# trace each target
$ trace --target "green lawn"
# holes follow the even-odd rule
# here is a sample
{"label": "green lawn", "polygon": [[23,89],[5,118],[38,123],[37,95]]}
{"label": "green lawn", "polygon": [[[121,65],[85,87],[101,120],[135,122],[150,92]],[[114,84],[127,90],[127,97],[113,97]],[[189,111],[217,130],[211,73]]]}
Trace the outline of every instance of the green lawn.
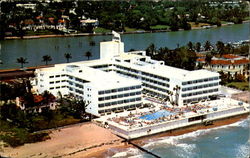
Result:
{"label": "green lawn", "polygon": [[125,27],[125,31],[128,32],[142,31],[145,31],[143,29],[139,29],[133,28]]}
{"label": "green lawn", "polygon": [[242,90],[248,90],[249,91],[250,90],[249,87],[249,83],[247,82],[229,82],[231,83],[227,83],[226,86],[236,88]]}
{"label": "green lawn", "polygon": [[245,18],[243,19],[245,20],[250,20],[250,16],[249,16]]}
{"label": "green lawn", "polygon": [[25,31],[25,35],[27,36],[38,35],[50,35],[55,34],[55,33],[49,30],[39,30],[35,32],[33,31]]}
{"label": "green lawn", "polygon": [[29,133],[27,129],[23,128],[19,128],[15,126],[11,125],[11,123],[7,121],[1,120],[0,121],[0,125],[1,123],[0,130],[0,140],[2,140],[9,145],[13,147],[16,147],[22,145],[26,143],[33,143],[38,141],[42,141],[50,138],[48,134],[49,133],[44,132],[36,133]]}
{"label": "green lawn", "polygon": [[54,118],[49,122],[45,120],[44,119],[42,116],[37,116],[33,118],[32,118],[35,131],[36,130],[41,130],[45,129],[54,128],[67,125],[78,123],[80,122],[80,119],[76,119],[72,116],[68,115],[69,116],[63,116],[63,115],[59,113],[55,113],[54,116]]}
{"label": "green lawn", "polygon": [[94,28],[94,32],[97,33],[110,33],[111,31],[111,30],[100,27],[96,27],[98,28]]}
{"label": "green lawn", "polygon": [[221,21],[221,24],[227,24],[229,22],[227,21]]}
{"label": "green lawn", "polygon": [[[9,145],[13,147],[19,146],[24,144],[27,143],[32,143],[49,139],[49,136],[47,132],[38,132],[34,133],[30,132],[28,128],[26,128],[19,126],[13,124],[13,123],[0,119],[0,140],[2,140]],[[59,113],[55,113],[53,119],[49,122],[45,120],[43,116],[39,115],[38,116],[34,116],[31,118],[32,120],[30,123],[32,122],[32,126],[35,131],[52,128],[68,125],[78,123],[80,122],[80,119],[76,119],[71,116],[65,116]],[[27,124],[29,124],[28,121]]]}
{"label": "green lawn", "polygon": [[169,29],[169,26],[165,25],[157,25],[153,26],[150,26],[150,29],[155,30],[165,30]]}

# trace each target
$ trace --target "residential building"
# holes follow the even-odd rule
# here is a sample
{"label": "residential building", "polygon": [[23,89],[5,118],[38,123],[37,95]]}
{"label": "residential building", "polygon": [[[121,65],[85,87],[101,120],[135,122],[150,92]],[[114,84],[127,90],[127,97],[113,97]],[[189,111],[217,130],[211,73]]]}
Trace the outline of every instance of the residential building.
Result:
{"label": "residential building", "polygon": [[[249,58],[232,54],[224,54],[226,55],[222,55],[222,57],[218,58],[217,57],[213,57],[210,64],[205,64],[204,67],[205,68],[212,71],[217,72],[223,71],[224,73],[229,74],[234,77],[235,75],[240,74],[246,77],[246,78],[249,77],[249,66],[250,62]],[[206,58],[202,57],[196,60],[199,63],[205,63],[205,59]]]}
{"label": "residential building", "polygon": [[83,19],[85,20],[80,20],[81,26],[83,27],[89,25],[96,27],[99,25],[99,21],[96,19]]}

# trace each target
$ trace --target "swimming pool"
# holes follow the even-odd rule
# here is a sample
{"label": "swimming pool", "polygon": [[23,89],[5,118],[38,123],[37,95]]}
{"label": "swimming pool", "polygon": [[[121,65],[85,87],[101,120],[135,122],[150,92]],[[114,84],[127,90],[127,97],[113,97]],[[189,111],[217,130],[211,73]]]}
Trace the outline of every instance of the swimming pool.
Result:
{"label": "swimming pool", "polygon": [[164,110],[159,110],[161,111],[158,111],[154,113],[146,115],[139,117],[141,119],[150,120],[154,120],[159,118],[165,116],[173,115],[174,113]]}

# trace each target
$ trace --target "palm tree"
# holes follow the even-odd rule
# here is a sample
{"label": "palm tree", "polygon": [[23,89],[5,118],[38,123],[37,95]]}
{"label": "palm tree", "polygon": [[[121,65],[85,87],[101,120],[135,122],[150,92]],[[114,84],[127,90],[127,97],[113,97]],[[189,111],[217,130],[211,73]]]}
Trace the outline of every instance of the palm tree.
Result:
{"label": "palm tree", "polygon": [[200,52],[201,47],[201,43],[199,42],[197,42],[195,46],[196,51],[199,52]]}
{"label": "palm tree", "polygon": [[64,56],[66,59],[68,64],[69,63],[69,59],[73,58],[72,57],[71,53],[65,53]]}
{"label": "palm tree", "polygon": [[218,53],[221,55],[224,53],[224,48],[225,46],[223,42],[221,41],[217,41],[216,45]]}
{"label": "palm tree", "polygon": [[187,45],[189,50],[193,50],[193,44],[190,40]]}
{"label": "palm tree", "polygon": [[173,92],[171,91],[166,92],[169,93],[167,94],[171,96],[169,97],[170,99],[169,98],[171,105],[173,103],[173,99],[172,95],[173,97]]}
{"label": "palm tree", "polygon": [[85,54],[85,55],[88,59],[89,61],[89,59],[92,55],[93,54],[89,51],[88,50]]}
{"label": "palm tree", "polygon": [[212,54],[208,53],[207,55],[206,53],[205,61],[206,65],[210,65],[212,60],[212,56],[213,58]]}
{"label": "palm tree", "polygon": [[175,100],[176,106],[178,104],[179,94],[180,86],[176,85],[173,89],[175,91],[176,91],[175,96]]}
{"label": "palm tree", "polygon": [[208,41],[207,40],[204,46],[205,50],[206,51],[211,50],[211,43]]}
{"label": "palm tree", "polygon": [[154,44],[152,42],[146,50],[146,55],[151,56],[155,55],[156,51],[156,48]]}
{"label": "palm tree", "polygon": [[27,60],[27,58],[19,57],[21,58],[17,58],[17,63],[20,63],[21,64],[21,68],[23,68],[23,65],[27,63],[28,63]]}
{"label": "palm tree", "polygon": [[48,62],[51,61],[52,61],[52,60],[51,56],[47,55],[44,55],[42,58],[44,59],[41,61],[46,63],[47,66],[48,64]]}

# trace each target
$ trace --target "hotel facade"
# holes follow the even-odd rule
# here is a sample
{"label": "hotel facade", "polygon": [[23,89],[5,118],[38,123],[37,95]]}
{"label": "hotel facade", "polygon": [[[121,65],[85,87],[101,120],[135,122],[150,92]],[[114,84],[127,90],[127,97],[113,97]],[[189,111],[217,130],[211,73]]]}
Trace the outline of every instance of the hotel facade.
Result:
{"label": "hotel facade", "polygon": [[100,44],[100,59],[96,60],[60,64],[56,64],[54,67],[37,69],[36,71],[37,79],[37,85],[39,93],[41,93],[46,90],[50,91],[53,95],[58,95],[58,91],[63,95],[71,94],[80,99],[82,99],[88,103],[86,111],[97,116],[112,112],[137,109],[142,103],[142,94],[154,96],[163,101],[169,100],[176,103],[178,105],[183,105],[191,102],[195,102],[206,99],[212,96],[220,94],[219,73],[213,72],[206,70],[199,70],[189,71],[164,65],[164,61],[157,61],[152,59],[143,51],[124,52],[124,43],[121,42],[120,35],[114,32],[114,36],[112,41],[102,42]]}

